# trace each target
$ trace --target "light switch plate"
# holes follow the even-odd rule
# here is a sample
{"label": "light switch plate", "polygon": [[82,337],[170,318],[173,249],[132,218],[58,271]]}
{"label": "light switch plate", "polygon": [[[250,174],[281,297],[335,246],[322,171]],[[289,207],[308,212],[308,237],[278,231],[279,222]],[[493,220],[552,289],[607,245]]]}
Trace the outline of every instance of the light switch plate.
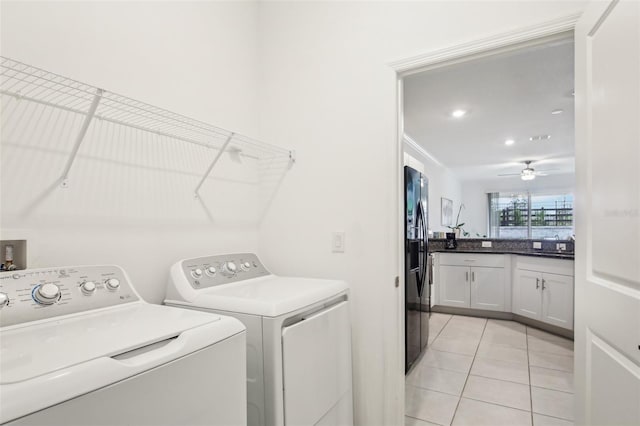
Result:
{"label": "light switch plate", "polygon": [[542,247],[542,243],[540,242],[533,242],[533,249],[541,249]]}
{"label": "light switch plate", "polygon": [[332,235],[332,252],[335,253],[344,253],[345,251],[345,232],[333,232]]}
{"label": "light switch plate", "polygon": [[566,250],[566,244],[564,243],[557,243],[556,246],[556,250],[562,251]]}
{"label": "light switch plate", "polygon": [[492,242],[490,241],[482,241],[482,247],[484,248],[488,248],[492,247]]}

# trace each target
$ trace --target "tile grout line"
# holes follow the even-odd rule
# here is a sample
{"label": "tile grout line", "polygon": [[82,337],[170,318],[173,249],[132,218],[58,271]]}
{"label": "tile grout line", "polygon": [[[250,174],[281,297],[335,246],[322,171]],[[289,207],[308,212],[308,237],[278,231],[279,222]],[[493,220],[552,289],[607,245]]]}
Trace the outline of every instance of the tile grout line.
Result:
{"label": "tile grout line", "polygon": [[[486,379],[494,380],[513,384],[519,384],[525,386],[529,386],[528,384],[511,380],[508,380],[494,377],[486,376],[478,374],[470,374],[468,375],[473,375],[474,377],[478,377]],[[484,358],[479,358],[482,359]],[[554,389],[549,389],[552,390]]]}
{"label": "tile grout line", "polygon": [[[417,368],[422,361],[427,350],[429,350],[429,343],[428,343],[425,350],[419,355],[419,358],[414,364],[411,368],[411,372]],[[443,326],[438,332],[433,340],[433,343],[439,337],[442,331],[446,326],[448,324],[452,317],[452,315],[449,315],[449,317]],[[407,374],[405,374],[405,385],[407,382]],[[431,314],[428,316],[431,317]]]}
{"label": "tile grout line", "polygon": [[448,354],[461,355],[459,356],[473,357],[474,355],[467,354],[459,352],[446,351],[446,350],[430,348],[430,349],[434,351],[441,352]]}
{"label": "tile grout line", "polygon": [[439,331],[436,336],[433,340],[434,343],[437,338],[438,338],[444,329],[449,323],[453,317],[453,315],[449,315],[449,317],[445,323]]}
{"label": "tile grout line", "polygon": [[526,412],[530,412],[529,410],[521,409],[523,408],[518,408],[511,406],[500,404],[497,403],[479,399],[467,396],[465,398],[470,400],[477,401],[482,403],[501,407],[519,411]]}
{"label": "tile grout line", "polygon": [[[440,335],[444,329],[446,327],[453,317],[453,315],[449,314],[449,317],[444,324],[440,329],[434,338],[432,342],[434,342]],[[426,389],[407,383],[407,378],[405,375],[405,386],[408,385],[418,389],[422,389],[427,390],[433,392],[438,392],[430,389]],[[416,418],[418,417],[408,416],[406,413],[406,406],[403,410],[406,417],[410,417],[422,421],[431,422],[424,419]],[[420,360],[413,366],[413,370],[420,364],[423,358],[424,354],[423,352]],[[426,351],[428,350],[430,345],[428,343]],[[446,395],[450,395],[443,392],[439,392]],[[436,424],[440,423],[430,422]],[[444,424],[440,426],[445,426]]]}
{"label": "tile grout line", "polygon": [[531,368],[529,355],[528,338],[528,331],[529,327],[525,325],[525,339],[527,359],[527,368],[529,379],[530,402],[531,414],[531,425],[534,426],[534,420],[533,403],[532,401],[533,397],[532,393],[531,372]]}
{"label": "tile grout line", "polygon": [[540,389],[563,393],[565,394],[574,395],[574,392],[570,392],[546,387],[538,386],[531,385],[532,389],[534,387]]}
{"label": "tile grout line", "polygon": [[431,392],[435,392],[456,397],[459,395],[451,393],[445,391],[428,388],[422,386],[410,384],[406,384],[409,386],[411,386],[417,389],[426,390]]}
{"label": "tile grout line", "polygon": [[481,335],[479,340],[474,354],[472,363],[466,378],[460,395],[455,409],[452,417],[451,424],[453,424],[462,398],[468,381],[468,379],[471,374],[472,367],[475,362],[478,350],[486,329],[488,323],[488,319],[484,318],[485,321]]}
{"label": "tile grout line", "polygon": [[421,422],[425,422],[435,424],[435,425],[446,426],[439,423],[434,422],[425,420],[420,418],[408,415],[405,414],[405,417],[408,417],[417,420]]}
{"label": "tile grout line", "polygon": [[[571,371],[563,370],[558,368],[554,368],[546,367],[535,365],[530,365],[531,367],[538,368],[555,371],[562,372],[569,374],[573,374],[575,372]],[[531,351],[534,352],[536,351]]]}

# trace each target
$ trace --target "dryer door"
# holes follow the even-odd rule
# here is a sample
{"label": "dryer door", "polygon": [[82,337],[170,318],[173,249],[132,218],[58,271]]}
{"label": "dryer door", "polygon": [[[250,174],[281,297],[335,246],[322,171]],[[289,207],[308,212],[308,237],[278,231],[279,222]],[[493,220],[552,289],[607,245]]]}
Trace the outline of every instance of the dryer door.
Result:
{"label": "dryer door", "polygon": [[282,330],[284,385],[284,408],[286,425],[312,425],[331,424],[337,426],[353,425],[351,387],[352,389],[351,343],[348,302],[345,301],[316,313]]}

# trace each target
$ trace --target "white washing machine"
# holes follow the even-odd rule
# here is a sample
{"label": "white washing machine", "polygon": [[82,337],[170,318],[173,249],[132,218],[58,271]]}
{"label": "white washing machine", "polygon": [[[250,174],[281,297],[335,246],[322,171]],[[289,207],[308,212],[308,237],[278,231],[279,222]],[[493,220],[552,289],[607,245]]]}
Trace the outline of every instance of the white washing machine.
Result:
{"label": "white washing machine", "polygon": [[282,426],[317,425],[345,426],[353,424],[352,391],[351,340],[349,309],[349,294],[347,284],[342,281],[281,277],[270,274],[255,254],[244,253],[202,257],[180,261],[171,268],[165,304],[233,316],[243,322],[247,329],[248,425]]}
{"label": "white washing machine", "polygon": [[150,304],[141,300],[122,269],[116,266],[81,266],[38,269],[0,273],[0,424],[23,425],[246,425],[246,404],[245,327],[234,318]]}

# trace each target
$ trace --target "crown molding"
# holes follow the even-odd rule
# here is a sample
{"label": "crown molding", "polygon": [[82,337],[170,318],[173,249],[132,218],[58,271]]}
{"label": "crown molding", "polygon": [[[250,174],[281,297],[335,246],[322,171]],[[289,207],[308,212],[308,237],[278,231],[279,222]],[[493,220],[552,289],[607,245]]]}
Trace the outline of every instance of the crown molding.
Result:
{"label": "crown molding", "polygon": [[484,38],[456,45],[392,62],[389,64],[397,73],[406,75],[421,71],[426,67],[431,67],[458,59],[463,58],[467,59],[475,55],[481,55],[493,50],[505,48],[509,49],[521,44],[538,40],[542,38],[556,36],[573,30],[581,14],[573,14],[528,27],[516,28],[510,31],[500,33]]}
{"label": "crown molding", "polygon": [[405,133],[403,136],[403,142],[408,146],[415,150],[428,159],[440,166],[446,168],[446,166],[444,165],[435,157],[424,148],[415,141],[415,140]]}

